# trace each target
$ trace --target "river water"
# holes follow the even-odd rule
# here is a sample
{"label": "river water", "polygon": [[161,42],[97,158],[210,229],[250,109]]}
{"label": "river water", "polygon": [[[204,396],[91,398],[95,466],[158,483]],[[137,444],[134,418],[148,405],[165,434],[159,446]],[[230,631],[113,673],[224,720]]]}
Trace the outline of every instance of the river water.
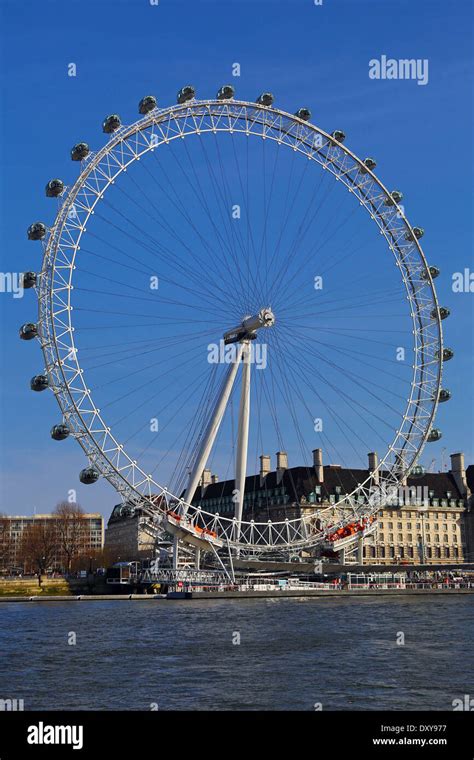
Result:
{"label": "river water", "polygon": [[346,599],[256,599],[250,600],[64,602],[0,604],[0,698],[24,699],[24,709],[226,710],[345,710],[452,710],[452,700],[474,694],[473,671],[474,596],[443,596]]}

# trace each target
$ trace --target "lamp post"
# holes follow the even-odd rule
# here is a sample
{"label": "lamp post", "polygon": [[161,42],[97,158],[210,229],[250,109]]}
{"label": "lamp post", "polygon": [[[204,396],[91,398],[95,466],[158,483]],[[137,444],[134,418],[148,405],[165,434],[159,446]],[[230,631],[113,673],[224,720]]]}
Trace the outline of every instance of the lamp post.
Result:
{"label": "lamp post", "polygon": [[426,564],[425,547],[425,515],[428,508],[425,506],[419,506],[418,511],[421,517],[421,564]]}

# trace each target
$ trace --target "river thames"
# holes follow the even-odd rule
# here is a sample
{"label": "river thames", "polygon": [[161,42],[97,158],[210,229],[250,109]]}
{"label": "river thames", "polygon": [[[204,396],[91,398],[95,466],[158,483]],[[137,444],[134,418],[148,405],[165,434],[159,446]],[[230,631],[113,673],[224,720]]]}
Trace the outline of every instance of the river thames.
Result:
{"label": "river thames", "polygon": [[84,602],[2,603],[0,607],[0,698],[23,699],[25,710],[72,709],[121,710],[452,710],[453,701],[473,693],[474,659],[473,655],[474,607],[472,596],[382,597],[352,599],[283,599],[176,601],[165,600]]}

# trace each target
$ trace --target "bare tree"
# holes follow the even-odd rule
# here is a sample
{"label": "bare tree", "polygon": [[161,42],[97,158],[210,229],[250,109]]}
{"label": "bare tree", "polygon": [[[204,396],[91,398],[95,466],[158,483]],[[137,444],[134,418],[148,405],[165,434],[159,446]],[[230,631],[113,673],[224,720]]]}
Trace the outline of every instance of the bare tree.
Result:
{"label": "bare tree", "polygon": [[45,573],[56,556],[57,550],[57,536],[53,520],[46,522],[39,522],[28,527],[23,534],[20,550],[20,557],[27,566],[34,569],[40,575]]}
{"label": "bare tree", "polygon": [[10,531],[10,522],[6,516],[0,513],[0,570],[4,570],[8,568],[10,557],[10,553],[12,542]]}
{"label": "bare tree", "polygon": [[86,543],[88,524],[83,511],[79,504],[63,501],[56,506],[53,514],[55,518],[54,522],[56,526],[58,546],[59,552],[64,562],[66,570],[69,572],[74,559],[84,553]]}

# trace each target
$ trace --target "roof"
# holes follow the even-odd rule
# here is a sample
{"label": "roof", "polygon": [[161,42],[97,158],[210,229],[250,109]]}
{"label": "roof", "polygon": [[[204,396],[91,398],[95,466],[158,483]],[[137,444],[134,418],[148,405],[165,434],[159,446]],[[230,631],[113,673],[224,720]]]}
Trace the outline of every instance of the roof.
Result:
{"label": "roof", "polygon": [[[371,472],[367,469],[345,468],[334,465],[327,465],[323,467],[324,477],[322,483],[318,480],[315,469],[311,467],[295,467],[286,469],[280,480],[276,471],[271,471],[261,482],[260,475],[247,476],[245,484],[245,492],[258,494],[261,498],[265,498],[268,491],[272,491],[278,487],[284,487],[291,500],[299,501],[302,496],[308,496],[316,486],[320,486],[322,498],[326,498],[336,493],[336,487],[340,488],[339,493],[344,494],[352,492],[357,486],[369,478]],[[407,485],[411,487],[426,487],[429,491],[433,491],[433,498],[446,498],[447,491],[451,493],[451,498],[458,499],[463,498],[450,471],[441,473],[426,473],[420,477],[408,478]],[[235,485],[234,479],[210,484],[204,489],[199,485],[192,502],[197,504],[202,500],[225,498],[232,495]],[[472,471],[472,477],[474,482],[474,466],[469,466]]]}
{"label": "roof", "polygon": [[472,494],[473,492],[474,494],[474,465],[472,464],[466,468],[466,476],[468,487]]}

